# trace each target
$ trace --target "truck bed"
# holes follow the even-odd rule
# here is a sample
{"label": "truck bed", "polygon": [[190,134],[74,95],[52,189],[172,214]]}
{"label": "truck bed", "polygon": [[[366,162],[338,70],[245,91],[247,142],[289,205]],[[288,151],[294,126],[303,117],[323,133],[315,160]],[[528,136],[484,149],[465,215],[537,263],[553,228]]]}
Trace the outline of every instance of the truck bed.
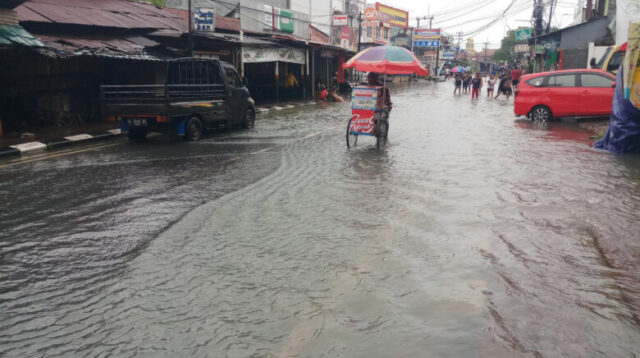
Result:
{"label": "truck bed", "polygon": [[157,115],[178,115],[188,113],[188,104],[193,103],[200,103],[220,100],[226,98],[225,85],[208,85],[101,85],[101,101],[103,108],[103,115],[120,115],[127,114],[136,115],[140,114]]}

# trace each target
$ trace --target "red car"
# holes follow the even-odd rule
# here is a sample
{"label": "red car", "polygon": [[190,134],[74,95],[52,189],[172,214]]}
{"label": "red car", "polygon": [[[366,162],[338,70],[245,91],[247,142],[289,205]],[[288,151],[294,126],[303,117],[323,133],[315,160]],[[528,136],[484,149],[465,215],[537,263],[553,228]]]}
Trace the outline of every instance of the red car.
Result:
{"label": "red car", "polygon": [[515,94],[514,107],[514,113],[519,116],[527,116],[531,119],[539,121],[547,121],[561,117],[602,117],[610,115],[612,108],[612,102],[615,85],[615,76],[605,71],[597,69],[573,69],[559,71],[530,74],[522,76]]}

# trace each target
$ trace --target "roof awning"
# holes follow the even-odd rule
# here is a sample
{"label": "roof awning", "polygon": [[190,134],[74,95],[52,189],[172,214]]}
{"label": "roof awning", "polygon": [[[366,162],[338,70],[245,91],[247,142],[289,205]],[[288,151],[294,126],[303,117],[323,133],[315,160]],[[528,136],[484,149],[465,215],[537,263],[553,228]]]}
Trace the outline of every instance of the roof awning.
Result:
{"label": "roof awning", "polygon": [[6,45],[13,44],[27,46],[43,46],[43,44],[35,38],[28,32],[18,25],[0,25],[0,44],[4,44]]}

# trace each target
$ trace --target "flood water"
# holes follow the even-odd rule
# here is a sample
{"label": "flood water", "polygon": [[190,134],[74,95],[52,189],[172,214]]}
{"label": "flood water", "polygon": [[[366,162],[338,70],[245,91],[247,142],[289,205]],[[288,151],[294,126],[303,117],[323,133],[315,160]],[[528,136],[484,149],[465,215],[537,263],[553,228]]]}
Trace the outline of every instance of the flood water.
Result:
{"label": "flood water", "polygon": [[640,156],[616,156],[591,149],[590,133],[573,124],[540,125],[514,119],[511,101],[454,96],[451,82],[394,87],[388,146],[378,153],[373,139],[361,138],[355,148],[346,149],[345,130],[350,111],[348,103],[310,106],[262,116],[254,130],[215,134],[197,143],[170,143],[158,138],[143,144],[120,143],[103,149],[62,156],[0,168],[0,356],[309,357],[640,357]]}

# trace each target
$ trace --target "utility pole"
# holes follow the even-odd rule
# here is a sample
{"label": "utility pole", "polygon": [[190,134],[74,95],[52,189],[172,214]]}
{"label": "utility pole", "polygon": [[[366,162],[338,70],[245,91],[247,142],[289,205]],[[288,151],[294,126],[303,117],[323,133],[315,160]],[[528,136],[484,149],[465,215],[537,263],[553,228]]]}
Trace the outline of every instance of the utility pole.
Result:
{"label": "utility pole", "polygon": [[330,22],[329,41],[329,45],[333,45],[333,30],[334,26],[333,15],[334,15],[333,8],[333,0],[330,0]]}
{"label": "utility pole", "polygon": [[[243,46],[241,45],[240,48],[240,74],[242,79],[244,80],[245,78],[244,64],[243,53]],[[240,39],[241,44],[244,42],[244,35],[242,27],[241,20],[240,21],[240,27],[239,31]],[[237,5],[238,9],[238,18],[241,19],[241,4],[239,0]]]}
{"label": "utility pole", "polygon": [[363,20],[361,11],[360,13],[359,11],[358,18],[358,40],[357,51],[360,52],[361,50],[361,40],[362,24],[362,20]]}
{"label": "utility pole", "polygon": [[548,21],[547,23],[546,32],[549,33],[550,31],[551,23],[553,14],[554,2],[555,2],[554,0],[550,0],[550,3],[549,8],[550,8]]}
{"label": "utility pole", "polygon": [[459,54],[460,50],[461,43],[461,39],[463,34],[462,32],[458,32],[457,34],[458,38],[457,53],[455,54]]}
{"label": "utility pole", "polygon": [[192,58],[194,54],[193,48],[192,27],[193,27],[192,22],[192,0],[188,0],[188,26],[189,28],[188,33],[189,53]]}
{"label": "utility pole", "polygon": [[487,39],[484,44],[484,62],[486,68],[487,65],[487,52],[488,42],[489,44],[488,39]]}

